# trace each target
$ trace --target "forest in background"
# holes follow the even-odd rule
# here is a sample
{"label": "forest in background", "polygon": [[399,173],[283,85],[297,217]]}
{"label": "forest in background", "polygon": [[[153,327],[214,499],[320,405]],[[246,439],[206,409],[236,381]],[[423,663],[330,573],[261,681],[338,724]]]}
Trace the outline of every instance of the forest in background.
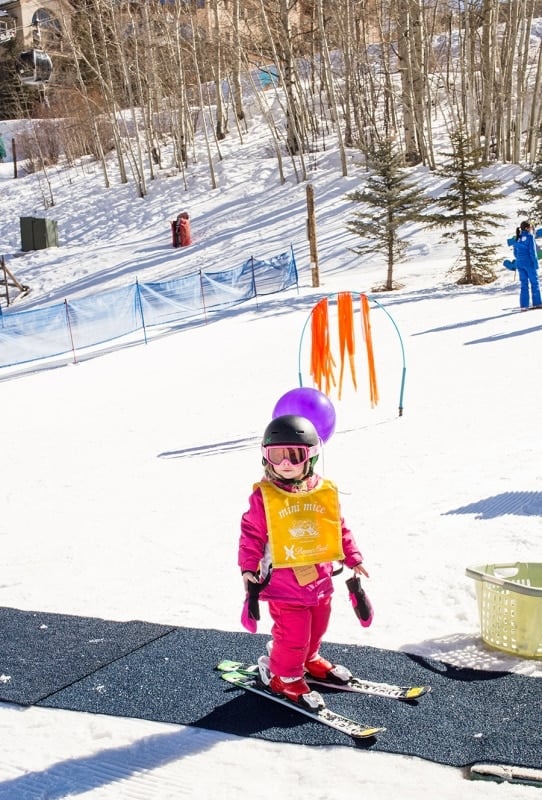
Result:
{"label": "forest in background", "polygon": [[[132,175],[144,197],[147,177],[163,166],[184,172],[189,166],[197,132],[204,134],[212,185],[214,160],[220,157],[220,142],[230,134],[242,138],[249,122],[246,103],[255,104],[266,119],[281,181],[283,158],[294,158],[299,181],[307,178],[306,155],[325,148],[331,137],[339,147],[343,174],[347,173],[346,149],[354,147],[365,157],[384,142],[392,142],[406,167],[422,164],[433,170],[437,163],[433,130],[436,119],[443,119],[450,136],[459,129],[483,167],[492,161],[534,164],[540,151],[542,122],[542,25],[537,18],[539,0],[458,2],[406,0],[214,0],[207,2],[119,2],[115,0],[86,0],[72,9],[71,15],[43,32],[43,47],[51,50],[54,66],[51,81],[38,87],[19,86],[9,67],[15,51],[3,63],[0,91],[4,119],[29,117],[33,122],[27,140],[21,144],[30,169],[40,169],[63,158],[69,164],[88,154],[101,161],[106,187],[114,164],[123,183]],[[168,164],[163,164],[166,145]]]}

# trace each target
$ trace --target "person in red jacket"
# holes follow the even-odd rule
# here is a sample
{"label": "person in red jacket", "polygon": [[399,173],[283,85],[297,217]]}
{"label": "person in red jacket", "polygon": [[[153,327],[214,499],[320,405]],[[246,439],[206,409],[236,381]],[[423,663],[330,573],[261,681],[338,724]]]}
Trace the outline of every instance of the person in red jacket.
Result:
{"label": "person in red jacket", "polygon": [[249,509],[242,515],[238,560],[247,594],[251,583],[264,583],[260,598],[267,601],[273,624],[269,655],[259,658],[260,678],[275,693],[311,707],[323,705],[321,696],[310,689],[305,679],[305,673],[321,679],[333,676],[343,682],[351,675],[345,667],[333,664],[320,655],[319,649],[329,623],[331,608],[333,561],[342,562],[357,574],[368,577],[354,535],[346,526],[341,515],[337,486],[313,472],[321,445],[316,429],[308,419],[293,414],[276,417],[265,429],[262,444],[264,475],[249,498]]}

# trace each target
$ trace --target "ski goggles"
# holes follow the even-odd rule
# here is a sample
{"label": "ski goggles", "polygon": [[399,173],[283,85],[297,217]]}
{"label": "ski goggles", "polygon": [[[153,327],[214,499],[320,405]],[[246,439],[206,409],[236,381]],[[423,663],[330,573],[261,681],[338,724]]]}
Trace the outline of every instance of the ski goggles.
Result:
{"label": "ski goggles", "polygon": [[319,445],[310,446],[300,445],[284,446],[268,445],[262,447],[262,453],[265,460],[275,466],[279,466],[285,459],[293,466],[299,465],[304,463],[314,456],[318,455],[319,451]]}

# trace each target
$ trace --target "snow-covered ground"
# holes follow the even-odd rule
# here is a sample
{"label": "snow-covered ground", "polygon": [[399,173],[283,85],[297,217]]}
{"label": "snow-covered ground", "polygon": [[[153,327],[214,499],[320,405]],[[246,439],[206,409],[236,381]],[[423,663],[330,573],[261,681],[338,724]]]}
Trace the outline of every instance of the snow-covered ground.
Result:
{"label": "snow-covered ground", "polygon": [[[312,289],[306,232],[305,184],[297,183],[290,165],[282,186],[262,127],[252,118],[242,145],[233,134],[221,146],[224,158],[216,163],[219,188],[212,191],[205,160],[188,168],[187,185],[164,169],[140,200],[132,184],[103,189],[97,167],[49,171],[55,205],[44,211],[40,176],[13,178],[12,163],[1,164],[2,208],[1,250],[12,273],[32,290],[13,309],[33,308],[139,281],[159,280],[195,270],[239,266],[250,254],[263,259],[295,247],[301,287],[245,304],[211,322],[142,343],[53,369],[43,364],[0,370],[3,417],[0,604],[7,607],[241,631],[242,584],[236,564],[239,521],[254,481],[260,477],[259,439],[280,396],[296,386],[301,334],[311,308],[322,295],[344,291],[369,292],[385,278],[384,259],[361,260],[348,249],[356,242],[343,225],[352,208],[344,196],[361,178],[352,152],[348,177],[342,178],[335,147],[314,155],[309,178],[315,190],[321,288]],[[542,312],[517,313],[519,288],[511,273],[499,267],[499,280],[485,287],[456,286],[448,271],[457,259],[453,247],[417,226],[410,231],[410,260],[396,268],[400,291],[374,296],[386,307],[402,337],[406,359],[404,414],[397,415],[402,365],[399,337],[385,312],[375,307],[372,321],[380,404],[370,407],[361,333],[356,357],[357,393],[346,373],[343,398],[332,395],[337,414],[337,430],[325,447],[320,469],[339,484],[344,515],[360,543],[370,575],[366,587],[376,611],[371,629],[359,628],[342,589],[337,591],[328,640],[408,650],[471,667],[511,669],[540,680],[542,663],[492,652],[481,645],[474,582],[464,575],[467,565],[542,560],[540,438]],[[152,722],[4,704],[0,706],[0,797],[15,800],[79,796],[100,800],[127,798],[229,798],[341,800],[355,792],[371,800],[419,798],[422,794],[442,800],[539,797],[535,787],[467,781],[461,771],[413,758],[342,748],[315,748],[276,744]],[[506,197],[494,204],[510,221],[494,231],[502,259],[510,255],[506,242],[518,223],[517,167],[494,167]],[[59,247],[20,254],[20,216],[48,216],[58,221]],[[194,245],[181,251],[171,248],[169,222],[184,208],[190,212]],[[310,385],[308,351],[301,347],[304,382]],[[419,180],[435,192],[434,177],[419,169]],[[17,123],[0,123],[7,146]],[[265,608],[259,632],[270,630]]]}

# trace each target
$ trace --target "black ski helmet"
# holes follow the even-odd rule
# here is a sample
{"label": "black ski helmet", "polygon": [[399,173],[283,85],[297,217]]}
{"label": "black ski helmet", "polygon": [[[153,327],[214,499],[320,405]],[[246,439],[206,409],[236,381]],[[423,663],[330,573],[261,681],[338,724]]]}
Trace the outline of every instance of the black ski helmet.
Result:
{"label": "black ski helmet", "polygon": [[320,444],[320,440],[316,429],[311,421],[304,417],[296,415],[284,415],[273,419],[266,428],[263,437],[262,446],[277,445],[304,445],[310,447]]}

